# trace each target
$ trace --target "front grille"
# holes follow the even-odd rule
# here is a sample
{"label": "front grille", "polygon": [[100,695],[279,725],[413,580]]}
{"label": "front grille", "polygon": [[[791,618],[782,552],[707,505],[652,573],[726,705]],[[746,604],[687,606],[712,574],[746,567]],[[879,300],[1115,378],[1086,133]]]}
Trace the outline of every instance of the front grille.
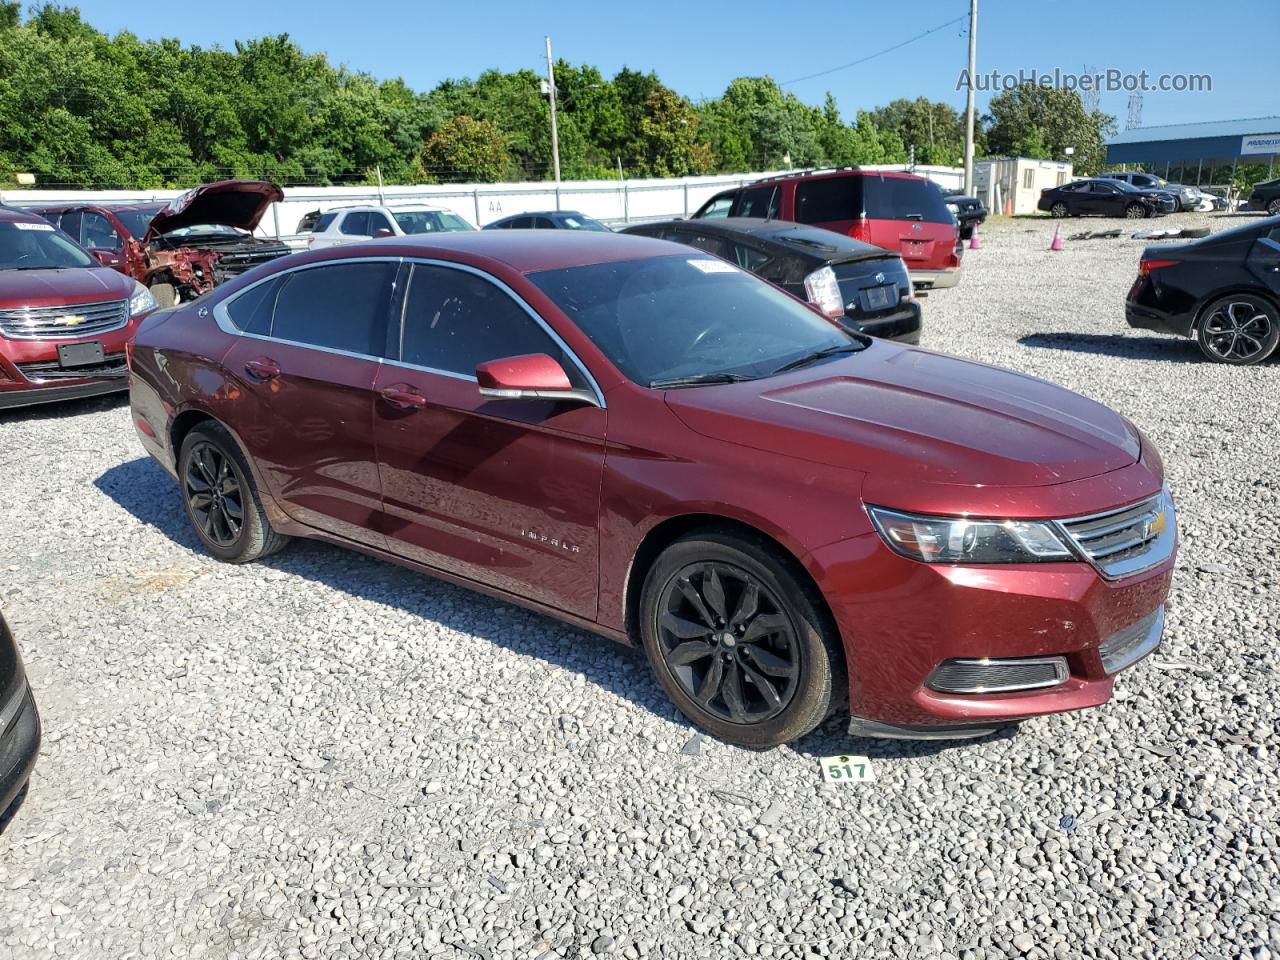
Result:
{"label": "front grille", "polygon": [[1131,665],[1154,650],[1159,645],[1165,618],[1165,608],[1161,606],[1139,621],[1112,634],[1099,647],[1100,660],[1106,673],[1113,674]]}
{"label": "front grille", "polygon": [[1059,525],[1078,549],[1104,576],[1113,579],[1131,575],[1158,565],[1172,553],[1176,538],[1176,522],[1171,498],[1164,492],[1133,505],[1102,513],[1060,521]]}
{"label": "front grille", "polygon": [[1021,659],[949,659],[933,671],[926,685],[940,692],[967,694],[1010,692],[1048,688],[1064,683],[1069,675],[1064,656]]}
{"label": "front grille", "polygon": [[220,283],[237,276],[261,264],[291,253],[290,248],[269,246],[264,249],[245,252],[227,253],[220,256],[215,265],[215,280]]}
{"label": "front grille", "polygon": [[128,300],[117,300],[82,304],[18,308],[0,310],[0,335],[10,339],[38,340],[75,339],[88,335],[108,332],[124,326],[129,319]]}
{"label": "front grille", "polygon": [[30,381],[37,383],[65,380],[74,380],[101,377],[123,377],[128,372],[124,353],[106,354],[102,363],[68,368],[61,367],[56,361],[21,364],[16,364],[19,371]]}

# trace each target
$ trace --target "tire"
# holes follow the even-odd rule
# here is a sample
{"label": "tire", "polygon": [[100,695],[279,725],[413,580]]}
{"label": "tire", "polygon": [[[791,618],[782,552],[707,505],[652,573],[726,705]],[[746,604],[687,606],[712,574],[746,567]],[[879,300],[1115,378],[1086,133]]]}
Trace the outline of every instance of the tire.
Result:
{"label": "tire", "polygon": [[1195,333],[1197,343],[1203,355],[1212,361],[1237,366],[1246,366],[1260,363],[1273,353],[1280,338],[1280,312],[1274,303],[1252,294],[1236,294],[1219,298],[1205,308],[1197,325]]}
{"label": "tire", "polygon": [[1280,216],[1280,198],[1278,198],[1273,200],[1268,204],[1267,209],[1268,214],[1272,216]]}
{"label": "tire", "polygon": [[157,303],[157,308],[161,309],[173,306],[178,302],[177,290],[174,284],[163,282],[156,282],[149,287],[150,291],[155,298]]}
{"label": "tire", "polygon": [[658,558],[646,577],[640,600],[640,640],[659,683],[687,719],[725,741],[749,747],[771,747],[794,740],[815,728],[844,700],[847,689],[844,654],[835,629],[821,612],[820,599],[795,565],[764,540],[710,529],[694,532],[670,545]]}
{"label": "tire", "polygon": [[1071,216],[1068,206],[1062,201],[1053,203],[1050,209],[1050,214],[1055,218],[1062,219]]}
{"label": "tire", "polygon": [[[282,549],[291,539],[271,529],[246,460],[229,432],[219,424],[202,423],[191,430],[184,439],[178,459],[179,486],[186,513],[201,543],[210,554],[224,562],[240,564],[254,561]],[[207,500],[210,487],[215,489],[212,500]]]}
{"label": "tire", "polygon": [[1127,205],[1125,209],[1125,217],[1128,219],[1141,219],[1149,217],[1152,213],[1142,204],[1135,202]]}

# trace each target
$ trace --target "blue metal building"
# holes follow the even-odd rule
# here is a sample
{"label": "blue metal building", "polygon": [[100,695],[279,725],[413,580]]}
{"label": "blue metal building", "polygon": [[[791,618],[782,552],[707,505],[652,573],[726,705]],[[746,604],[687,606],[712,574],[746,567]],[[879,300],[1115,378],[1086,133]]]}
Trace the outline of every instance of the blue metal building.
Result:
{"label": "blue metal building", "polygon": [[1146,127],[1127,130],[1109,139],[1106,144],[1108,164],[1139,165],[1166,176],[1176,171],[1183,182],[1211,182],[1215,171],[1247,164],[1267,166],[1269,177],[1275,170],[1280,153],[1280,116],[1249,119]]}

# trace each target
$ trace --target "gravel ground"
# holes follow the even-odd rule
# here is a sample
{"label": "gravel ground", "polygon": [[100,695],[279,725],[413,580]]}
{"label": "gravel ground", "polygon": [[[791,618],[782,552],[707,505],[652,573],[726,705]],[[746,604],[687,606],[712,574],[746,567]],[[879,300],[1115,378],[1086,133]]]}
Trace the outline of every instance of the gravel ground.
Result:
{"label": "gravel ground", "polygon": [[[847,740],[836,719],[794,746],[757,754],[696,736],[664,700],[640,655],[520,610],[342,550],[304,542],[254,568],[221,566],[196,550],[170,479],[140,453],[121,400],[92,401],[0,416],[2,607],[22,645],[46,725],[45,747],[27,799],[0,840],[0,957],[459,958],[627,957],[1264,958],[1280,952],[1277,737],[1280,505],[1274,444],[1280,419],[1280,361],[1238,370],[1201,362],[1193,344],[1129,331],[1121,307],[1142,242],[1098,239],[1049,253],[1049,222],[1019,219],[987,226],[961,286],[926,299],[926,346],[1030,371],[1106,402],[1139,423],[1162,449],[1180,511],[1184,539],[1164,648],[1121,680],[1116,700],[1104,709],[1027,723],[1015,734],[956,746]],[[877,780],[851,787],[823,784],[815,758],[844,751],[869,754]],[[1186,214],[1175,222],[1226,227],[1233,218]]]}

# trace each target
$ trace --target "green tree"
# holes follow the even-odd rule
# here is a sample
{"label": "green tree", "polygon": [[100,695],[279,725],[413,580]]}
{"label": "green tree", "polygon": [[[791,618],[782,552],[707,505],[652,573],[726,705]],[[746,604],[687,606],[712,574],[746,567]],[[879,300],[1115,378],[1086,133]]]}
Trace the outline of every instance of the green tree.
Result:
{"label": "green tree", "polygon": [[664,87],[648,94],[640,121],[641,135],[644,145],[643,172],[650,176],[679,176],[704,173],[710,168],[712,161],[710,148],[698,138],[699,117],[689,103],[670,89]]}
{"label": "green tree", "polygon": [[462,182],[475,181],[488,182],[501,180],[510,174],[513,162],[505,140],[495,121],[460,115],[449,119],[424,143],[414,167],[415,182]]}
{"label": "green tree", "polygon": [[[1016,155],[1032,149],[1040,159],[1071,160],[1078,174],[1097,173],[1105,161],[1104,139],[1116,130],[1115,118],[1100,111],[1087,112],[1078,93],[1074,90],[1056,89],[1028,83],[993,96],[988,107],[986,138],[988,152],[997,155]],[[1067,147],[1074,147],[1073,156],[1066,153]]]}
{"label": "green tree", "polygon": [[921,97],[914,100],[898,99],[871,112],[871,119],[880,130],[894,132],[908,149],[914,147],[915,162],[924,164],[959,165],[963,162],[964,144],[964,122],[962,114],[948,104]]}

